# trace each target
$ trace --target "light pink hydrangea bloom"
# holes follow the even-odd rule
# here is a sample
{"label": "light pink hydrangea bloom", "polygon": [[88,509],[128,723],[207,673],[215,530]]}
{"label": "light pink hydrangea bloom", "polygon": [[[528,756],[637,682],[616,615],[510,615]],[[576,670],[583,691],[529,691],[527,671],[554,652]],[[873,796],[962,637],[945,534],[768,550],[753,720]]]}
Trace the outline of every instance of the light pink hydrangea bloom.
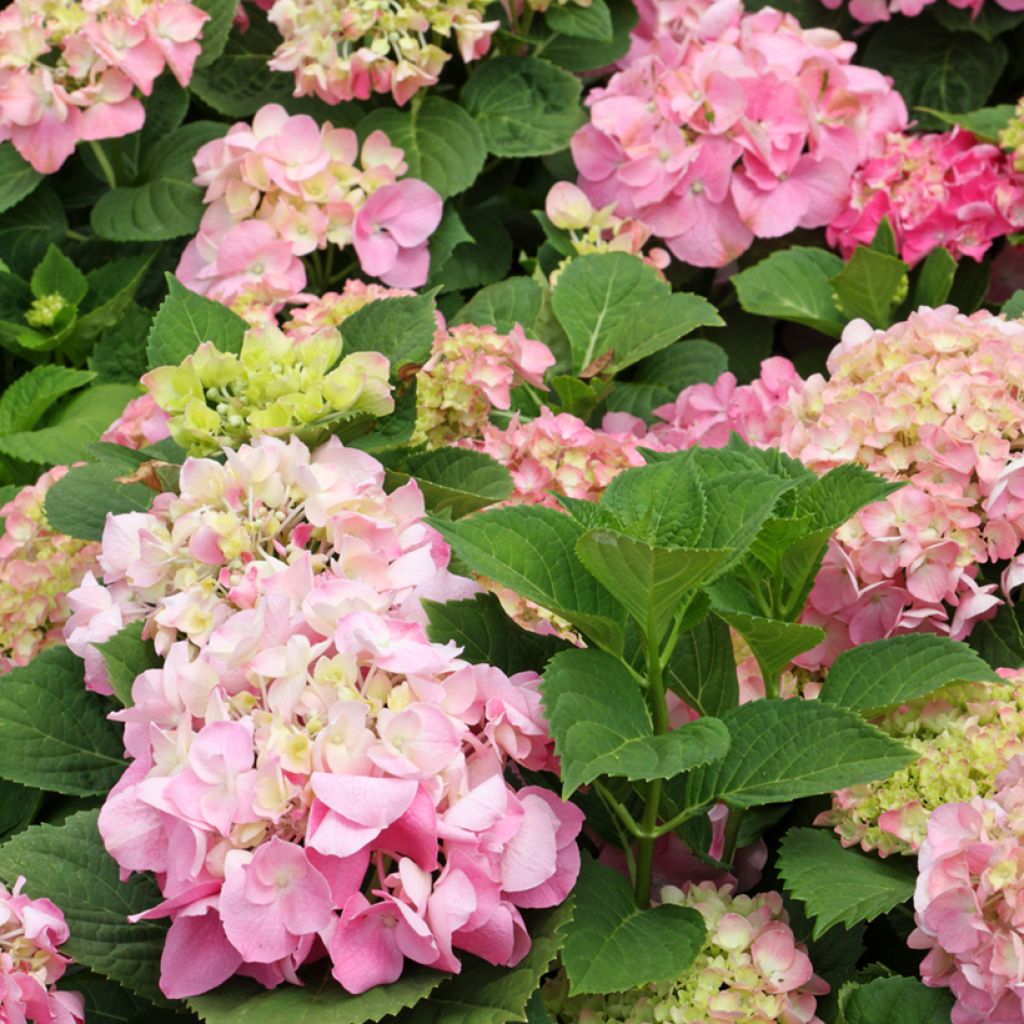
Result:
{"label": "light pink hydrangea bloom", "polygon": [[135,91],[149,96],[156,78],[168,68],[182,87],[187,86],[201,49],[199,39],[209,15],[188,0],[86,0],[14,0],[0,14],[0,140],[10,140],[21,155],[41,174],[58,170],[80,141],[93,141],[128,135],[142,128],[146,113]]}
{"label": "light pink hydrangea bloom", "polygon": [[169,437],[169,415],[157,405],[152,396],[147,393],[129,402],[121,416],[115,421],[101,437],[101,441],[117,444],[135,450],[149,447]]}
{"label": "light pink hydrangea bloom", "polygon": [[965,255],[980,261],[995,240],[1024,228],[1024,174],[1015,169],[1011,157],[996,146],[979,142],[968,132],[957,129],[941,134],[889,135],[884,150],[855,171],[848,205],[828,226],[827,240],[848,258],[858,244],[870,244],[883,217],[888,217],[901,258],[912,266],[936,248],[944,248],[957,257]]}
{"label": "light pink hydrangea bloom", "polygon": [[[893,15],[915,17],[936,0],[849,0],[848,11],[853,18],[862,23],[873,23],[890,20]],[[987,0],[948,0],[953,7],[970,11],[972,18],[976,18]],[[988,0],[1004,10],[1014,12],[1024,10],[1024,0]],[[823,6],[834,10],[842,6],[845,0],[822,0]]]}
{"label": "light pink hydrangea bloom", "polygon": [[704,39],[689,30],[684,16],[681,37],[661,36],[602,87],[589,92],[590,120],[572,139],[580,186],[597,206],[613,205],[616,215],[641,220],[663,239],[676,258],[697,266],[721,267],[741,255],[756,237],[780,237],[800,228],[822,227],[835,219],[848,203],[851,172],[879,150],[886,134],[906,126],[907,109],[887,78],[872,69],[851,64],[855,46],[828,29],[802,30],[795,17],[767,8],[735,20],[729,13],[714,38]]}
{"label": "light pink hydrangea bloom", "polygon": [[417,293],[407,289],[394,289],[356,280],[345,281],[342,292],[327,292],[318,297],[308,296],[302,305],[292,306],[288,311],[288,318],[282,327],[285,333],[297,343],[310,339],[325,327],[337,328],[350,316],[369,303],[383,298],[410,297]]}
{"label": "light pink hydrangea bloom", "polygon": [[1015,758],[998,780],[998,787],[992,797],[942,805],[932,813],[918,859],[919,872],[914,899],[916,929],[907,940],[911,948],[929,950],[921,965],[922,980],[929,986],[950,988],[956,1000],[952,1013],[953,1024],[1015,1024],[1024,1018],[1022,896],[1024,870],[1024,758]]}
{"label": "light pink hydrangea bloom", "polygon": [[239,121],[224,136],[201,147],[195,157],[196,183],[206,188],[206,208],[198,234],[184,250],[176,274],[188,288],[243,310],[256,306],[276,312],[286,303],[303,302],[306,274],[301,257],[332,245],[353,247],[365,271],[396,287],[417,287],[426,281],[429,265],[427,241],[441,220],[442,199],[431,187],[415,179],[398,180],[407,170],[402,149],[392,146],[383,131],[372,132],[360,146],[354,131],[317,123],[307,115],[290,116],[279,104],[268,104],[256,113],[251,124]]}
{"label": "light pink hydrangea bloom", "polygon": [[84,1020],[84,1000],[81,994],[73,991],[60,991],[55,987],[72,961],[57,950],[69,938],[69,930],[62,911],[46,898],[31,898],[23,891],[25,879],[20,877],[11,891],[0,884],[0,1020],[5,1024],[81,1024]]}

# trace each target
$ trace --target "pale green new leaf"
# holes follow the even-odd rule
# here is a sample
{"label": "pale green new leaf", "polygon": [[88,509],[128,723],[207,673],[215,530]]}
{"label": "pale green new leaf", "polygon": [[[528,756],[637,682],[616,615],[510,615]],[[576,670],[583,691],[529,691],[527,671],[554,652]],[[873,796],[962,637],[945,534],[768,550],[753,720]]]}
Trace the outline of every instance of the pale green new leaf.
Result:
{"label": "pale green new leaf", "polygon": [[129,484],[119,483],[116,478],[125,475],[121,469],[101,464],[88,464],[83,466],[74,467],[48,490],[45,501],[46,519],[54,530],[84,540],[101,540],[107,513],[118,514],[136,511],[147,511],[155,494],[150,488],[138,483]]}

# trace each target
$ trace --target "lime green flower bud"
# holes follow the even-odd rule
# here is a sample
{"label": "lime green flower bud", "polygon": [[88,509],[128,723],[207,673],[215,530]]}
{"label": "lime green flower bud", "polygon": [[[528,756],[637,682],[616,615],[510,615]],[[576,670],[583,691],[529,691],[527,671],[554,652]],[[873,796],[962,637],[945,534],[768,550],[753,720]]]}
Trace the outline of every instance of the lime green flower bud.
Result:
{"label": "lime green flower bud", "polygon": [[35,299],[25,314],[25,320],[31,327],[49,327],[53,326],[58,316],[66,307],[67,303],[63,296],[58,293],[53,293]]}

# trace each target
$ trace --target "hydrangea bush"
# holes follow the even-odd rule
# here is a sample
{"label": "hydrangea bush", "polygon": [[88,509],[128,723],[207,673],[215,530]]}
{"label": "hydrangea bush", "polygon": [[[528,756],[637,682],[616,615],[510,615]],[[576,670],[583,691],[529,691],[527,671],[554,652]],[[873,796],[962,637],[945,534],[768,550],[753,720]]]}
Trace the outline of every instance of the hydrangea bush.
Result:
{"label": "hydrangea bush", "polygon": [[877,1024],[1024,1024],[1024,924],[1017,901],[1024,847],[1024,475],[1024,70],[1015,59],[1024,17],[1020,2],[648,0],[12,0],[0,19],[0,1024],[181,1023],[314,1024]]}

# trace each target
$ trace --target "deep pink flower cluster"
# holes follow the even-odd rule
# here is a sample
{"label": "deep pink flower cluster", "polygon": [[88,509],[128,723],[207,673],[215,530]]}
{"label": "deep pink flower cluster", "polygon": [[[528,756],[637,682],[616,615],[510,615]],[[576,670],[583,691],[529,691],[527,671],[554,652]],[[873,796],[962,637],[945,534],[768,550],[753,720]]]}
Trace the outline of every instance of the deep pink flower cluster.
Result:
{"label": "deep pink flower cluster", "polygon": [[40,173],[56,172],[79,143],[123,136],[140,130],[146,113],[134,90],[149,96],[155,80],[167,67],[182,87],[187,86],[201,48],[198,40],[209,15],[187,0],[14,0],[0,14],[0,140],[10,140],[21,155]]}
{"label": "deep pink flower cluster", "polygon": [[301,301],[307,275],[300,257],[331,246],[353,246],[364,271],[394,286],[416,287],[426,282],[429,266],[428,239],[441,220],[442,199],[428,184],[413,178],[398,179],[407,171],[403,150],[391,145],[384,132],[374,131],[361,145],[352,129],[336,129],[327,121],[321,127],[308,115],[291,116],[278,104],[263,106],[250,124],[241,121],[230,128],[224,138],[207,143],[195,154],[196,183],[205,187],[207,207],[198,234],[184,250],[176,274],[188,288],[227,304],[281,306],[286,302]]}
{"label": "deep pink flower cluster", "polygon": [[44,502],[50,487],[68,472],[68,467],[57,467],[46,472],[34,485],[21,489],[15,497],[0,508],[4,524],[0,545],[0,673],[28,664],[40,651],[61,641],[65,622],[69,615],[68,594],[96,564],[98,545],[66,536],[51,529],[45,517]]}
{"label": "deep pink flower cluster", "polygon": [[204,992],[239,972],[272,986],[295,979],[298,966],[327,952],[337,981],[356,993],[398,978],[407,959],[446,971],[459,971],[458,949],[511,966],[530,948],[520,908],[551,906],[565,899],[578,872],[581,812],[535,785],[513,790],[502,774],[508,761],[536,770],[551,767],[553,757],[533,673],[509,678],[496,668],[460,661],[458,647],[428,642],[420,598],[464,597],[476,588],[447,571],[448,547],[424,521],[423,497],[414,481],[387,495],[379,462],[334,440],[311,453],[301,442],[266,438],[226,453],[227,462],[190,458],[181,470],[181,495],[162,494],[151,513],[109,517],[100,558],[107,589],[91,581],[72,598],[98,611],[73,623],[72,647],[101,637],[113,605],[124,619],[144,614],[166,662],[135,679],[132,707],[119,712],[131,765],[102,808],[99,831],[124,872],[155,871],[166,901],[142,916],[173,918],[162,961],[162,989],[172,998]]}
{"label": "deep pink flower cluster", "polygon": [[588,97],[592,119],[574,135],[572,150],[583,188],[598,207],[614,203],[617,215],[636,218],[650,226],[677,258],[697,266],[723,266],[744,252],[756,237],[780,237],[799,227],[823,227],[846,207],[853,170],[879,150],[887,133],[905,127],[908,112],[889,80],[873,69],[850,64],[856,47],[828,29],[803,30],[793,16],[766,8],[736,20],[730,15],[714,23],[718,34],[706,39],[688,29],[686,13],[679,23],[688,31],[680,38],[661,37]]}
{"label": "deep pink flower cluster", "polygon": [[1024,228],[1024,174],[1014,169],[1012,156],[994,145],[977,142],[971,133],[955,129],[945,133],[908,135],[894,133],[887,138],[884,150],[870,159],[854,173],[848,206],[829,224],[827,240],[848,258],[858,244],[870,244],[883,217],[887,217],[894,233],[900,257],[911,266],[941,246],[957,257],[964,255],[980,260],[996,239]]}
{"label": "deep pink flower cluster", "polygon": [[135,450],[146,448],[168,438],[170,434],[169,427],[170,415],[158,406],[152,396],[147,393],[129,402],[121,416],[115,421],[101,437],[101,441],[117,444]]}
{"label": "deep pink flower cluster", "polygon": [[761,380],[742,388],[727,374],[714,385],[697,385],[657,412],[668,421],[652,433],[669,447],[724,443],[733,430],[755,445],[778,446],[819,473],[851,461],[907,486],[883,501],[866,507],[835,534],[802,620],[826,628],[826,642],[796,659],[799,664],[816,669],[850,646],[908,631],[935,630],[960,639],[1001,603],[994,586],[976,583],[978,565],[1010,559],[1002,584],[1007,594],[1024,580],[1024,557],[1018,554],[1024,534],[1024,400],[1024,325],[982,312],[967,317],[947,305],[937,310],[923,309],[886,331],[873,331],[864,321],[852,321],[829,358],[829,382],[817,375],[802,383],[784,360],[766,361]]}
{"label": "deep pink flower cluster", "polygon": [[[848,9],[850,15],[859,22],[868,23],[887,21],[894,15],[912,17],[918,15],[936,0],[849,0]],[[947,0],[953,7],[970,10],[972,18],[976,18],[985,4],[985,0]],[[1024,2],[1020,0],[993,0],[999,7],[1006,11],[1017,12],[1024,10]],[[835,10],[842,6],[845,0],[822,0],[824,7]]]}
{"label": "deep pink flower cluster", "polygon": [[10,1024],[82,1024],[84,1017],[84,999],[80,993],[56,990],[56,984],[63,976],[70,959],[57,950],[70,936],[63,912],[49,900],[42,898],[33,899],[23,892],[25,879],[20,877],[11,892],[0,883],[0,1023]]}
{"label": "deep pink flower cluster", "polygon": [[988,799],[978,797],[966,802],[945,804],[932,812],[918,859],[919,872],[914,899],[916,928],[907,941],[912,948],[930,950],[921,965],[922,980],[929,986],[950,988],[956,999],[952,1014],[952,1024],[1018,1024],[1024,1017],[1022,916],[1024,912],[1024,758],[1017,756],[999,778],[997,791]]}

